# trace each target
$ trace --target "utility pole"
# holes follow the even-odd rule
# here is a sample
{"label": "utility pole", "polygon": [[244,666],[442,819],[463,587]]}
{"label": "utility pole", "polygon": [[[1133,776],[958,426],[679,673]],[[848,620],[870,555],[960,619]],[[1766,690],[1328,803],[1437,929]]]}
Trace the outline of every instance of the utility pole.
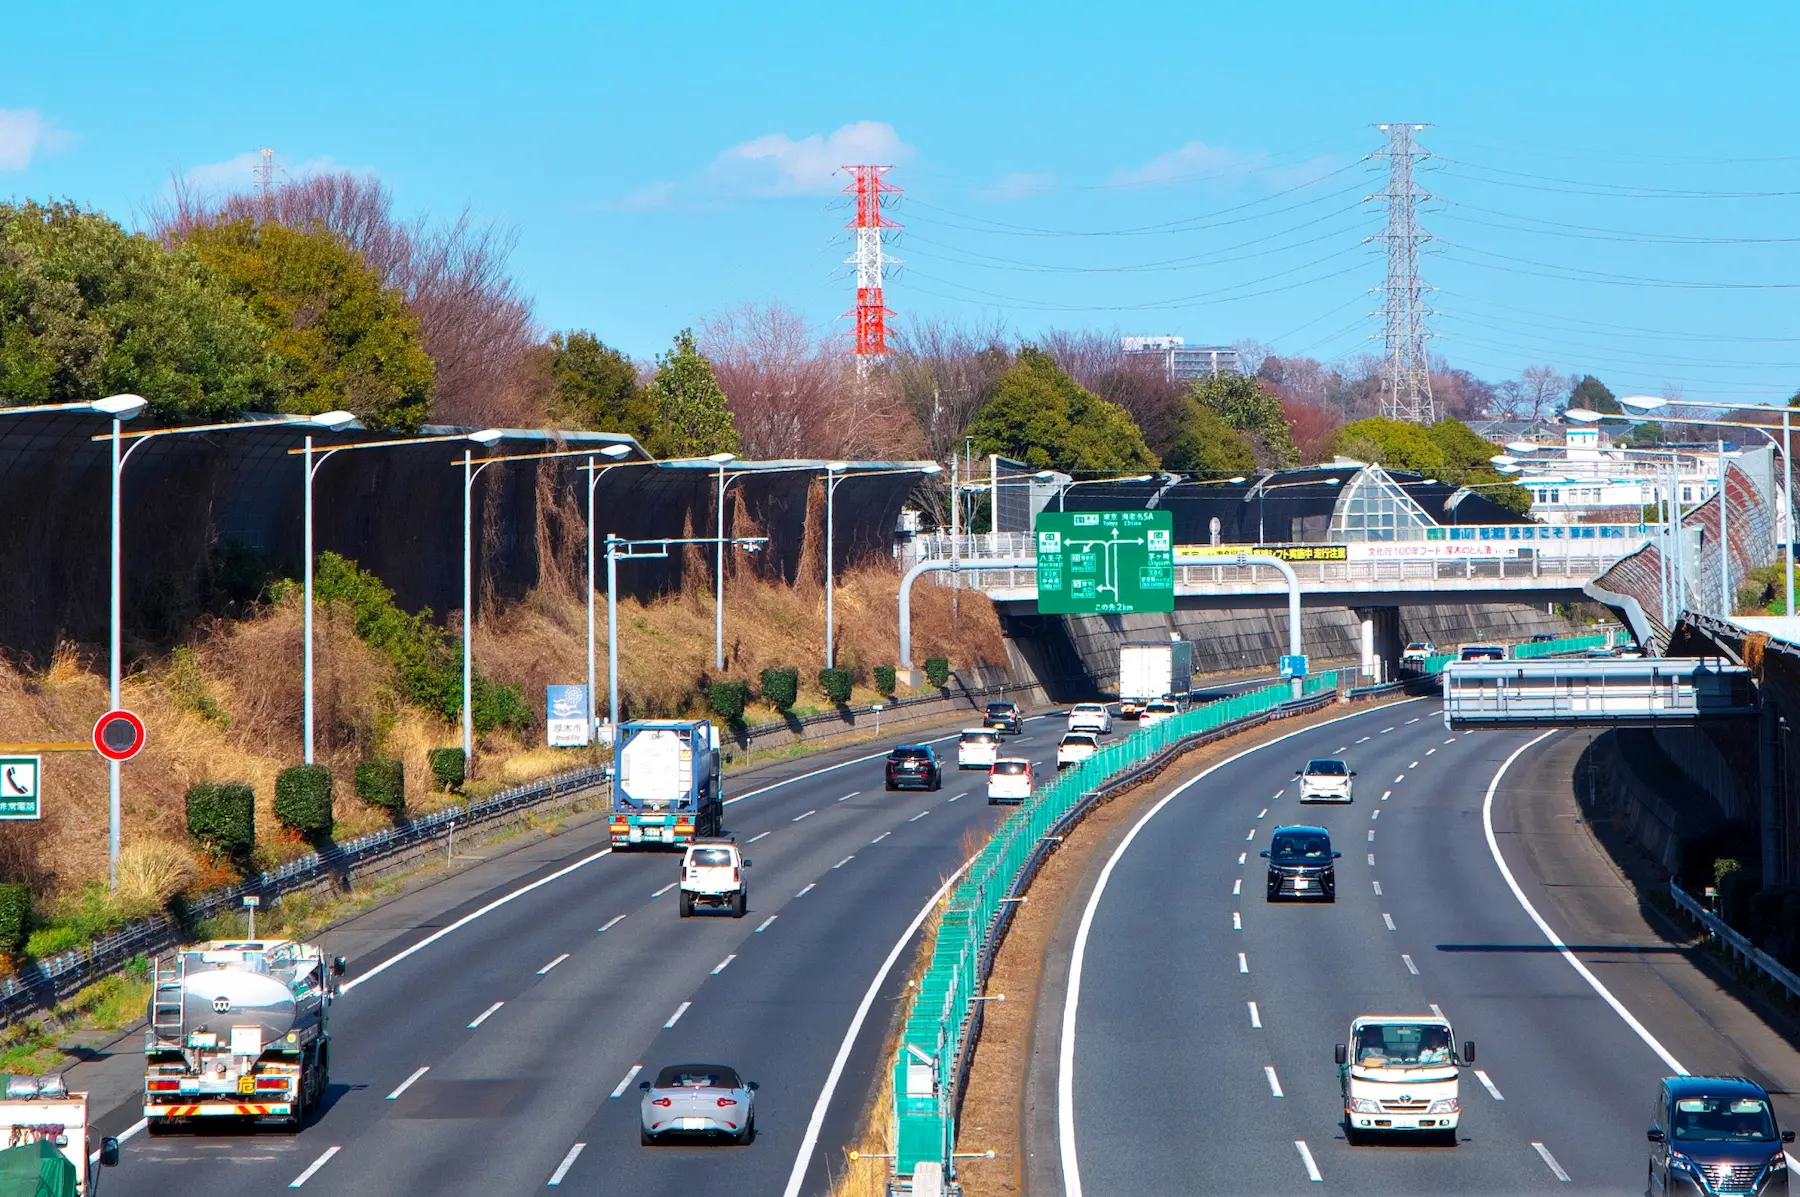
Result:
{"label": "utility pole", "polygon": [[1419,124],[1395,123],[1375,126],[1387,134],[1387,146],[1373,156],[1388,160],[1387,190],[1378,197],[1387,201],[1387,226],[1377,239],[1387,245],[1387,269],[1383,312],[1385,333],[1383,387],[1380,402],[1383,417],[1428,425],[1436,421],[1426,344],[1429,334],[1425,326],[1426,309],[1419,260],[1421,246],[1432,238],[1417,224],[1417,209],[1430,196],[1419,188],[1413,179],[1414,163],[1429,156],[1414,142],[1414,134],[1427,126]]}

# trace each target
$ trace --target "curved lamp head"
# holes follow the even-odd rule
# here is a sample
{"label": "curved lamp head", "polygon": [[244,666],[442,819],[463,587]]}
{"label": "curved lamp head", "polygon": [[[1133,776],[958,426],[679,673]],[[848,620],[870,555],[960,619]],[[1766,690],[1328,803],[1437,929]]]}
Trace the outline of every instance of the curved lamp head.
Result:
{"label": "curved lamp head", "polygon": [[490,428],[468,434],[467,439],[485,446],[492,446],[505,437],[505,430]]}
{"label": "curved lamp head", "polygon": [[1576,408],[1571,408],[1561,412],[1561,418],[1566,421],[1584,424],[1594,424],[1600,422],[1606,418],[1604,414],[1593,410]]}
{"label": "curved lamp head", "polygon": [[1522,467],[1515,465],[1498,465],[1496,469],[1498,473],[1509,475],[1518,473],[1522,471]]}
{"label": "curved lamp head", "polygon": [[920,468],[920,472],[928,476],[934,476],[938,474],[942,471],[942,467],[936,463],[928,463]]}
{"label": "curved lamp head", "polygon": [[1530,454],[1549,447],[1530,442],[1517,441],[1506,443],[1504,447],[1509,453],[1524,454]]}
{"label": "curved lamp head", "polygon": [[305,422],[312,426],[331,431],[340,431],[357,422],[358,417],[353,413],[341,409],[313,415]]}
{"label": "curved lamp head", "polygon": [[1620,396],[1618,401],[1621,405],[1634,411],[1645,412],[1654,411],[1669,405],[1669,401],[1659,397],[1640,395]]}
{"label": "curved lamp head", "polygon": [[1492,464],[1498,466],[1517,465],[1517,459],[1509,455],[1491,455],[1488,460]]}
{"label": "curved lamp head", "polygon": [[1341,478],[1333,476],[1322,480],[1322,484],[1335,486],[1340,484],[1343,480]]}
{"label": "curved lamp head", "polygon": [[1154,480],[1154,475],[1147,474],[1143,474],[1124,479],[1123,481],[1135,483],[1140,483],[1149,482]]}
{"label": "curved lamp head", "polygon": [[1222,480],[1228,484],[1242,484],[1246,482],[1247,478],[1243,476],[1235,476]]}
{"label": "curved lamp head", "polygon": [[122,421],[132,419],[143,412],[148,407],[148,401],[142,397],[135,394],[125,393],[110,396],[94,401],[90,406],[93,411]]}
{"label": "curved lamp head", "polygon": [[617,460],[630,454],[632,450],[630,445],[615,443],[599,450],[598,455]]}
{"label": "curved lamp head", "polygon": [[1050,481],[1055,479],[1056,475],[1054,471],[1048,470],[1041,470],[1032,475],[1035,480],[1042,481]]}
{"label": "curved lamp head", "polygon": [[825,468],[828,473],[841,472],[850,469],[850,463],[842,461],[831,462],[826,464]]}
{"label": "curved lamp head", "polygon": [[724,465],[737,459],[737,454],[729,452],[719,452],[707,456],[706,460],[715,464]]}

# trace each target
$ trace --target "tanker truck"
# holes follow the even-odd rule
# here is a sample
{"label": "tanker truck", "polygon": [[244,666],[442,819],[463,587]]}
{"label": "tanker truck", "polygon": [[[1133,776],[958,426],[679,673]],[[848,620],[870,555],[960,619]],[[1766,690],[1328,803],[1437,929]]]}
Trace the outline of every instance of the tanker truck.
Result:
{"label": "tanker truck", "polygon": [[146,1069],[143,1113],[150,1133],[212,1116],[298,1128],[323,1097],[329,1080],[328,1010],[345,967],[342,957],[329,958],[315,945],[280,939],[213,940],[188,946],[154,965],[150,1017],[145,1040]]}
{"label": "tanker truck", "polygon": [[700,837],[719,835],[723,811],[722,776],[718,730],[710,721],[643,720],[619,724],[612,790],[611,841],[615,851],[649,845],[682,846]]}

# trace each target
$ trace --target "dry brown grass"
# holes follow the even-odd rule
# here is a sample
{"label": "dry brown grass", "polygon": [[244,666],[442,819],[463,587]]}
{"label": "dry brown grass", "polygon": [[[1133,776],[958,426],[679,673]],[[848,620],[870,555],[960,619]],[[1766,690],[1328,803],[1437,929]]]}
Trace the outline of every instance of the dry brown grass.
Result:
{"label": "dry brown grass", "polygon": [[185,889],[198,873],[196,854],[188,845],[145,836],[122,850],[119,869],[118,902],[125,909],[149,913],[161,908],[173,897]]}

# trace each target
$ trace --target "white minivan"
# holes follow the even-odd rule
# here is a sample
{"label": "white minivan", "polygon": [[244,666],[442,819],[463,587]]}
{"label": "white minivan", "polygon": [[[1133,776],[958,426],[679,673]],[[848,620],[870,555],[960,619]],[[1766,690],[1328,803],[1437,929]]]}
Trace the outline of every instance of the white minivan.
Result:
{"label": "white minivan", "polygon": [[1034,780],[1032,763],[1026,758],[1002,757],[995,761],[989,773],[988,788],[988,804],[1022,804],[1030,798]]}
{"label": "white minivan", "polygon": [[991,769],[997,758],[1002,733],[988,728],[972,728],[963,730],[960,734],[957,752],[959,769]]}

